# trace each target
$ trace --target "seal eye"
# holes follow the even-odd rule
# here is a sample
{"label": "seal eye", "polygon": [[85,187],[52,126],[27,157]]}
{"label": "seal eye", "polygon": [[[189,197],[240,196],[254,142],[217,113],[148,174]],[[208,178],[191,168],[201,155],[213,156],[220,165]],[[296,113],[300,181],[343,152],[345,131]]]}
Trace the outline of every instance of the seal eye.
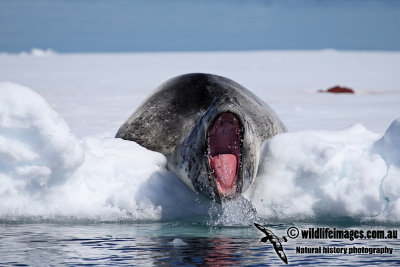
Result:
{"label": "seal eye", "polygon": [[224,122],[221,120],[219,120],[219,125],[222,126],[223,126]]}

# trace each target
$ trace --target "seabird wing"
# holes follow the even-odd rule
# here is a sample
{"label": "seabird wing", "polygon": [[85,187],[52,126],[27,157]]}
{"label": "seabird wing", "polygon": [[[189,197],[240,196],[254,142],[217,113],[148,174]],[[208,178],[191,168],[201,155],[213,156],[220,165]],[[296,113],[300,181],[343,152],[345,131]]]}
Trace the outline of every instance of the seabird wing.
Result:
{"label": "seabird wing", "polygon": [[287,264],[288,264],[288,261],[286,256],[283,250],[282,244],[280,243],[279,239],[275,238],[274,238],[270,240],[270,241],[273,245],[276,252],[281,259],[281,260]]}
{"label": "seabird wing", "polygon": [[271,234],[267,232],[269,231],[270,232],[267,228],[262,225],[258,224],[259,223],[254,223],[254,224],[256,227],[257,228],[261,231],[267,235]]}

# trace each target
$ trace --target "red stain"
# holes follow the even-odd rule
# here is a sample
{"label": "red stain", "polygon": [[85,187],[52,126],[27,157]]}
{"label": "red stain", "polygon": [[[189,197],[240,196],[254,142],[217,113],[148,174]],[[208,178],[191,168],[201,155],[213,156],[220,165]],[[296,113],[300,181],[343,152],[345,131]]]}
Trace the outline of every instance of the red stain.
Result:
{"label": "red stain", "polygon": [[345,87],[339,86],[335,86],[329,89],[325,91],[323,90],[318,91],[320,92],[337,93],[348,93],[353,94],[355,93],[353,89]]}

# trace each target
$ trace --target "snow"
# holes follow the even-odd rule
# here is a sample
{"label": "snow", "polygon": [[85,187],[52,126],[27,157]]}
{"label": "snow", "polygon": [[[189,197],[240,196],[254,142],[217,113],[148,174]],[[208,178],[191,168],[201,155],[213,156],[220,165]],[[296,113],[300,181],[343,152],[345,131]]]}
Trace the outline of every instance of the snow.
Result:
{"label": "snow", "polygon": [[[375,216],[386,207],[386,203],[380,191],[380,184],[387,171],[386,163],[379,154],[370,153],[372,144],[378,139],[380,135],[373,134],[361,125],[356,125],[344,130],[332,132],[321,131],[286,133],[272,139],[267,145],[260,175],[263,179],[258,179],[251,198],[260,205],[259,211],[269,217],[274,216],[279,217],[286,216],[296,218],[307,216],[345,216],[364,217]],[[262,192],[267,189],[267,193]]]}
{"label": "snow", "polygon": [[32,48],[30,52],[23,52],[19,53],[19,56],[23,57],[26,56],[41,57],[45,57],[54,55],[56,52],[54,50],[50,49],[43,50],[43,49],[36,48]]}
{"label": "snow", "polygon": [[74,137],[70,131],[65,121],[53,110],[48,105],[45,100],[36,93],[28,88],[12,83],[2,83],[0,92],[1,96],[0,101],[0,125],[1,129],[0,136],[2,170],[13,174],[15,173],[16,178],[27,177],[31,180],[32,185],[37,183],[35,177],[39,179],[37,184],[57,183],[64,179],[67,170],[73,170],[83,162],[83,152],[80,141]]}
{"label": "snow", "polygon": [[[91,54],[58,54],[53,51],[38,51],[22,55],[0,54],[0,190],[0,220],[82,220],[105,221],[126,220],[130,221],[161,220],[198,215],[217,217],[212,224],[238,225],[237,218],[255,218],[255,207],[258,217],[281,220],[311,220],[328,217],[344,217],[385,222],[400,222],[400,104],[400,76],[400,52],[342,52],[327,50],[323,51],[281,51],[197,53]],[[242,198],[219,206],[194,193],[173,174],[165,168],[166,159],[161,154],[147,150],[135,143],[113,138],[120,125],[157,85],[174,76],[189,72],[207,72],[226,76],[242,84],[270,104],[288,127],[290,132],[276,136],[266,143],[257,180],[244,195],[248,200]],[[317,94],[318,89],[326,89],[337,84],[352,87],[357,93],[353,95]],[[236,210],[240,205],[242,215]]]}

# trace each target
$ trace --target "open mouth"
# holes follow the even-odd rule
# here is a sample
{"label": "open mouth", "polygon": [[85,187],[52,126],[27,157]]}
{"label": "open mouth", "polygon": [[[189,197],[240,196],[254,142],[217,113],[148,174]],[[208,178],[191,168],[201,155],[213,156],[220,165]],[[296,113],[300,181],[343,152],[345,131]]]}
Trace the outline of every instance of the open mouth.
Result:
{"label": "open mouth", "polygon": [[208,163],[217,187],[218,192],[221,196],[228,197],[236,194],[237,190],[237,180],[239,168],[241,147],[240,134],[241,126],[238,118],[233,114],[229,112],[226,112],[219,115],[214,121],[209,129],[208,148]]}

